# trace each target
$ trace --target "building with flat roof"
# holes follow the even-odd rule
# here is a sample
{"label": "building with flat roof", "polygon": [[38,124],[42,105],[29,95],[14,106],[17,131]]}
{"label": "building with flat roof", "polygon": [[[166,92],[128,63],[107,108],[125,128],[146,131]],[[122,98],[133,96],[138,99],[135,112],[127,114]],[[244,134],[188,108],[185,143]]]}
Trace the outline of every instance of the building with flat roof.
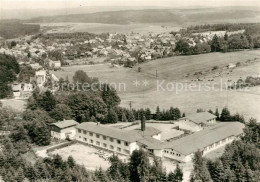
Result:
{"label": "building with flat roof", "polygon": [[212,125],[216,124],[216,116],[208,112],[200,112],[198,113],[190,114],[185,117],[179,119],[179,128],[182,130],[188,130],[194,132],[196,132],[202,130],[202,129]]}
{"label": "building with flat roof", "polygon": [[76,134],[76,130],[75,128],[78,124],[76,121],[72,120],[64,120],[62,121],[58,121],[60,122],[53,123],[50,125],[51,129],[51,136],[54,138],[63,140],[66,139],[74,139]]}

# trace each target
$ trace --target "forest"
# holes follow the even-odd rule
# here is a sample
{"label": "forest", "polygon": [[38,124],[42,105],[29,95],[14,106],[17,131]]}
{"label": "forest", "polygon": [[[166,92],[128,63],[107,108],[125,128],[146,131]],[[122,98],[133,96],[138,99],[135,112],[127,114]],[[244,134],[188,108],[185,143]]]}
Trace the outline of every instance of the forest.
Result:
{"label": "forest", "polygon": [[24,36],[28,35],[32,35],[38,33],[40,30],[40,25],[32,24],[25,24],[21,23],[18,19],[17,21],[13,20],[14,21],[8,20],[3,20],[1,21],[0,22],[0,37],[7,39],[10,39]]}
{"label": "forest", "polygon": [[12,92],[11,88],[9,84],[16,80],[16,75],[19,73],[20,69],[19,65],[17,62],[15,57],[8,55],[4,54],[0,54],[0,92],[0,99],[12,96]]}

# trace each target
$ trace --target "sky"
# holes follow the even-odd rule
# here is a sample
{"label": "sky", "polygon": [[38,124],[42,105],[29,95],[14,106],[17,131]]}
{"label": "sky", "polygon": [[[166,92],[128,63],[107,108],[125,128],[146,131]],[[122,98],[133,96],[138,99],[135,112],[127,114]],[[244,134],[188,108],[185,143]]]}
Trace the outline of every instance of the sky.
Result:
{"label": "sky", "polygon": [[0,0],[0,5],[1,9],[56,9],[71,8],[75,8],[85,6],[142,6],[152,6],[173,7],[197,6],[211,6],[215,7],[224,6],[256,6],[260,7],[260,0]]}

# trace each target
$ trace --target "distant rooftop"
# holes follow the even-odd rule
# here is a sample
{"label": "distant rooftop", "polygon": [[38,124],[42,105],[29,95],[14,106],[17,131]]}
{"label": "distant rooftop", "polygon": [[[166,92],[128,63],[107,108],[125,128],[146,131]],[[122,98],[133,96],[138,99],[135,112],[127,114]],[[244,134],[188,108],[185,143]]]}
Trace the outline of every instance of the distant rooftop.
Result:
{"label": "distant rooftop", "polygon": [[65,121],[61,121],[54,123],[51,124],[54,125],[61,129],[69,127],[76,126],[78,123],[76,121],[72,120],[63,120]]}
{"label": "distant rooftop", "polygon": [[202,123],[206,123],[209,120],[216,118],[216,116],[208,112],[198,112],[200,113],[189,114],[185,117],[179,119],[181,120],[184,119],[188,119],[198,124]]}
{"label": "distant rooftop", "polygon": [[231,136],[237,136],[243,133],[244,124],[239,122],[222,122],[210,127],[192,134],[173,141],[171,142],[166,143],[163,147],[164,148],[170,148],[175,150],[181,153],[182,154],[187,155],[195,152],[199,149],[202,150],[206,147],[211,145],[216,142],[220,141]]}

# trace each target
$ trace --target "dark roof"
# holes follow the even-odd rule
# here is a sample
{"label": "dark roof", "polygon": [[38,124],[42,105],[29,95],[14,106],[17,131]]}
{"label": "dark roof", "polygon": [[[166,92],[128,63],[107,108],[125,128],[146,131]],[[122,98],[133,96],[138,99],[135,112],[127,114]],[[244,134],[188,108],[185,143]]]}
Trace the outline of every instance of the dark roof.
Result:
{"label": "dark roof", "polygon": [[192,134],[173,141],[171,142],[166,143],[162,148],[170,148],[182,154],[187,155],[195,152],[199,149],[202,150],[206,147],[211,145],[214,143],[224,139],[231,136],[237,136],[243,133],[244,124],[243,124],[239,122],[222,122],[210,127]]}
{"label": "dark roof", "polygon": [[54,123],[50,124],[56,126],[61,129],[69,127],[76,126],[78,123],[76,121],[72,120],[63,120],[65,121],[61,121]]}
{"label": "dark roof", "polygon": [[130,131],[135,132],[136,132],[136,134],[144,136],[153,136],[158,134],[162,132],[161,131],[153,127],[147,127],[146,126],[145,131],[141,131],[141,129],[140,128],[132,130]]}
{"label": "dark roof", "polygon": [[198,124],[203,123],[207,123],[208,120],[216,118],[216,116],[208,112],[200,112],[198,113],[190,114],[185,117],[178,119],[180,120],[184,119],[188,119]]}

